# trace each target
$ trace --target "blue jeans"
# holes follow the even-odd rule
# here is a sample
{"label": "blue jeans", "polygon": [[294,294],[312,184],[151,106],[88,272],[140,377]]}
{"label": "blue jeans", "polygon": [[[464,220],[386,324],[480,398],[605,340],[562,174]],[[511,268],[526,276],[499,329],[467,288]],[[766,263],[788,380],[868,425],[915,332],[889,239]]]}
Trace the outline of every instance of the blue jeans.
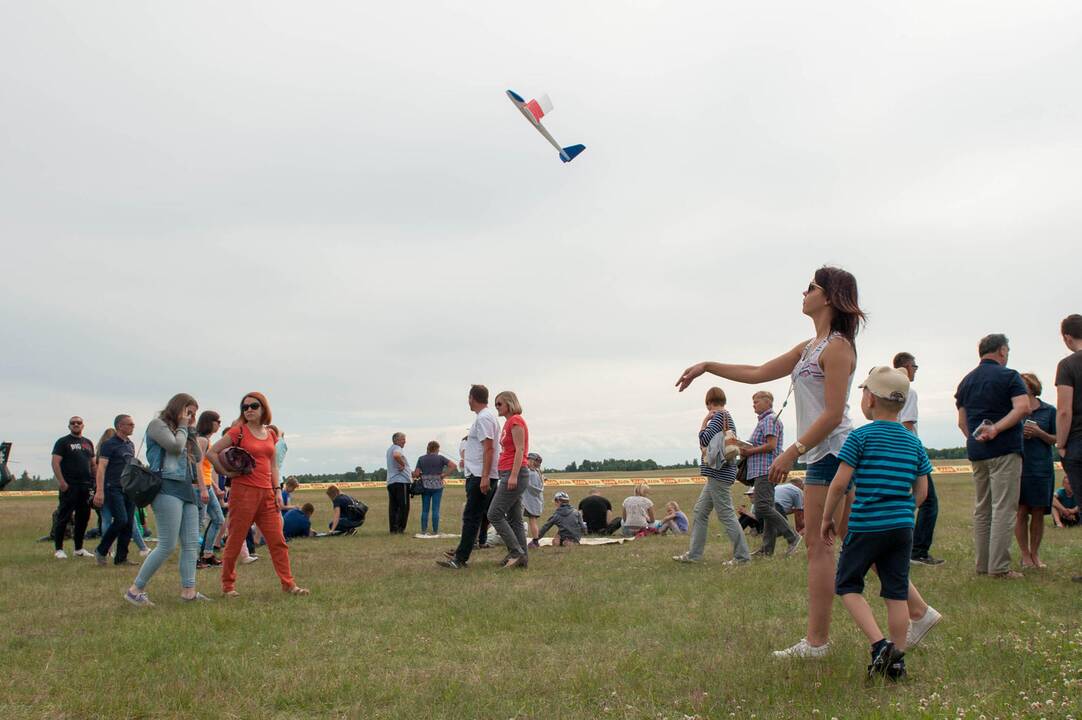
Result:
{"label": "blue jeans", "polygon": [[132,527],[135,509],[134,504],[124,493],[120,486],[105,486],[104,491],[104,501],[102,511],[103,534],[96,552],[99,556],[107,556],[115,540],[116,543],[115,564],[120,565],[126,563],[132,532]]}
{"label": "blue jeans", "polygon": [[202,550],[204,555],[210,555],[213,551],[214,542],[224,523],[224,515],[218,498],[212,488],[208,488],[208,502],[205,506],[200,502],[200,527],[202,527],[203,515],[210,518],[201,541]]}
{"label": "blue jeans", "polygon": [[426,534],[428,526],[428,522],[431,506],[432,528],[433,533],[439,534],[440,511],[443,489],[431,491],[425,491],[422,495],[421,532]]}
{"label": "blue jeans", "polygon": [[[137,518],[137,513],[132,505],[132,511],[129,515],[131,526],[130,538],[136,545],[140,551],[145,551],[148,549],[143,536],[143,532]],[[112,514],[107,503],[101,508],[101,525],[103,534],[107,531],[112,521]]]}
{"label": "blue jeans", "polygon": [[179,567],[182,588],[194,588],[196,583],[196,565],[199,547],[198,509],[195,504],[185,502],[173,496],[159,493],[152,502],[158,534],[158,543],[154,550],[147,556],[134,582],[136,588],[143,591],[152,577],[171,554],[179,541],[181,548]]}

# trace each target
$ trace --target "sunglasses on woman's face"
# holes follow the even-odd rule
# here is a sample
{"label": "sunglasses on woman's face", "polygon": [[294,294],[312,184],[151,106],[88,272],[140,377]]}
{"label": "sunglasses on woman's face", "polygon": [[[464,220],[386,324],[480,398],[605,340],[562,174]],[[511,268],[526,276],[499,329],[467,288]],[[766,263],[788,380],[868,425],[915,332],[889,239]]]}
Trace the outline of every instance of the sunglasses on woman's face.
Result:
{"label": "sunglasses on woman's face", "polygon": [[243,411],[253,410],[258,410],[261,408],[261,404],[258,402],[254,402],[252,403],[244,404],[243,403],[241,407]]}
{"label": "sunglasses on woman's face", "polygon": [[502,407],[506,404],[502,401],[498,401],[494,404],[498,407]]}
{"label": "sunglasses on woman's face", "polygon": [[813,281],[811,281],[808,286],[806,292],[810,293],[817,289],[820,290],[824,290],[824,288]]}

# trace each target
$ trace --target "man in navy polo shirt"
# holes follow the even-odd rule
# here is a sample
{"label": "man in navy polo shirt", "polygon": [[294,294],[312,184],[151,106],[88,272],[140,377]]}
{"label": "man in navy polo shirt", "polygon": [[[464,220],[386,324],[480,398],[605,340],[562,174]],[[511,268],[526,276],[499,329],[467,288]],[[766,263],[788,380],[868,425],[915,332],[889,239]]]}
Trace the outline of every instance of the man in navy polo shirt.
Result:
{"label": "man in navy polo shirt", "polygon": [[980,364],[962,380],[955,395],[958,412],[958,426],[967,439],[967,455],[972,464],[976,493],[974,520],[977,573],[1002,578],[1020,578],[1021,574],[1010,569],[1010,549],[1019,497],[1023,444],[1022,421],[1028,413],[1026,386],[1017,372],[1006,367],[1009,351],[1008,339],[1002,334],[990,334],[979,342]]}
{"label": "man in navy polo shirt", "polygon": [[96,491],[92,503],[97,507],[107,506],[112,517],[112,522],[103,534],[95,553],[98,565],[106,565],[111,545],[116,542],[114,565],[126,565],[136,506],[122,490],[120,479],[123,470],[135,455],[135,448],[130,438],[134,428],[134,422],[131,416],[122,413],[114,419],[115,434],[99,446],[99,456],[96,475]]}

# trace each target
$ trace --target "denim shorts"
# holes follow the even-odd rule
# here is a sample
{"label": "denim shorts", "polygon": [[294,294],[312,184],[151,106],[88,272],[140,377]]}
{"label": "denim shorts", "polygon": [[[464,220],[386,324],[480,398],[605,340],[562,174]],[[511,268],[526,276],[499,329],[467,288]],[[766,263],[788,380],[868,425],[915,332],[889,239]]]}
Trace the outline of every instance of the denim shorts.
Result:
{"label": "denim shorts", "polygon": [[835,591],[838,596],[853,593],[862,594],[864,589],[864,578],[874,563],[881,585],[880,597],[890,600],[908,600],[910,559],[912,550],[913,528],[906,527],[874,532],[851,532],[846,536],[838,563],[835,581]]}
{"label": "denim shorts", "polygon": [[807,466],[806,475],[804,481],[805,485],[822,486],[829,486],[833,479],[838,469],[840,463],[838,458],[835,454],[830,454]]}

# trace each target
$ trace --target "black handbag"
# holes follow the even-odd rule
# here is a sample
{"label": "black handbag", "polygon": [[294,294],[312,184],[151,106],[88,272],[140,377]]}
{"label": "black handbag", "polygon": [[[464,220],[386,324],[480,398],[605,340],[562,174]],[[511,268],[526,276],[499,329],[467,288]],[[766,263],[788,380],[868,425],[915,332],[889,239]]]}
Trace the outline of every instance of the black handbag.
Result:
{"label": "black handbag", "polygon": [[426,489],[422,477],[418,476],[417,478],[413,479],[408,492],[410,496],[418,496],[423,494]]}
{"label": "black handbag", "polygon": [[121,472],[120,481],[121,487],[126,496],[139,508],[143,508],[150,504],[159,493],[162,487],[162,469],[164,465],[165,451],[163,447],[158,470],[154,471],[140,461],[138,456],[142,449],[142,441],[138,450]]}

